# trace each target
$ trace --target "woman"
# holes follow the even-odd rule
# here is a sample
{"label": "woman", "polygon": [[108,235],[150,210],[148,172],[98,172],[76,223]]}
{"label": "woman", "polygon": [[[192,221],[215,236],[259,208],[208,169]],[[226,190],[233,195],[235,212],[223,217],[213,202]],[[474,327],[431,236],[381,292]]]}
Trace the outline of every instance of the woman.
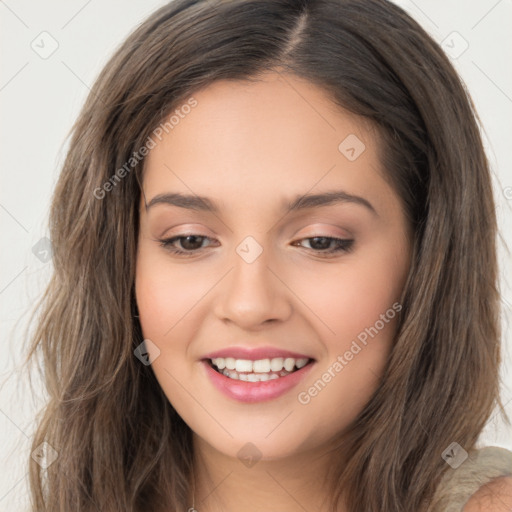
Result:
{"label": "woman", "polygon": [[47,291],[32,350],[42,349],[49,402],[33,444],[36,450],[44,440],[58,455],[43,475],[34,462],[30,477],[35,509],[58,510],[230,510],[407,511],[474,510],[510,499],[512,464],[510,451],[476,448],[477,438],[499,400],[499,321],[495,243],[496,223],[489,172],[472,105],[451,64],[436,43],[403,11],[387,1],[302,0],[209,1],[176,0],[154,13],[125,41],[98,78],[78,120],[53,201],[50,222],[55,272]]}

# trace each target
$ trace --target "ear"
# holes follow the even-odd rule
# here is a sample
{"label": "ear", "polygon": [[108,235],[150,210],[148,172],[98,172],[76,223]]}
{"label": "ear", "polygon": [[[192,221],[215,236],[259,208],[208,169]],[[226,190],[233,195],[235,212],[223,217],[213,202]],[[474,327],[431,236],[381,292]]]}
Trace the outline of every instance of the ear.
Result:
{"label": "ear", "polygon": [[512,476],[504,476],[492,480],[488,483],[484,485],[474,494],[471,497],[464,507],[462,512],[510,512],[512,509]]}

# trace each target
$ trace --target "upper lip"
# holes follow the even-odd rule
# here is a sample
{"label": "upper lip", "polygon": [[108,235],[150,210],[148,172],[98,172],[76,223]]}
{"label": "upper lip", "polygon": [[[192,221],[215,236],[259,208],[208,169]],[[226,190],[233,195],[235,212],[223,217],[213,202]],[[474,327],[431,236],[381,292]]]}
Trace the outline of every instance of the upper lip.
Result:
{"label": "upper lip", "polygon": [[205,355],[203,359],[225,358],[230,357],[237,359],[251,360],[256,361],[254,360],[270,359],[282,357],[283,358],[287,358],[302,359],[300,358],[312,359],[310,356],[273,347],[268,347],[248,348],[240,346],[234,346],[226,348]]}

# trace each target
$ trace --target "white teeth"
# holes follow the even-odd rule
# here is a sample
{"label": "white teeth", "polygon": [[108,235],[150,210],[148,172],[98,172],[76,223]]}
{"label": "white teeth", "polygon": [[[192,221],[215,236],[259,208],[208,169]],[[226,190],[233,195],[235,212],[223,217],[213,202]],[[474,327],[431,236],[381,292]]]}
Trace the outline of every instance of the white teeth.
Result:
{"label": "white teeth", "polygon": [[240,380],[248,382],[255,382],[272,380],[280,378],[290,374],[290,372],[282,371],[279,374],[275,373],[238,373],[238,372],[226,369],[224,369],[219,372],[234,380]]}
{"label": "white teeth", "polygon": [[235,370],[238,372],[252,372],[253,370],[253,362],[250,360],[237,359],[236,361]]}
{"label": "white teeth", "polygon": [[234,371],[228,370],[229,369],[224,369],[224,370],[220,372],[222,373],[226,376],[234,379],[237,378],[238,374]]}
{"label": "white teeth", "polygon": [[220,370],[224,369],[226,367],[226,363],[224,358],[216,358],[212,360],[213,364]]}
{"label": "white teeth", "polygon": [[309,360],[308,358],[302,358],[297,360],[295,364],[298,369],[299,369],[305,366]]}
{"label": "white teeth", "polygon": [[271,368],[270,360],[269,359],[266,359],[262,360],[257,360],[253,362],[253,371],[259,373],[266,373],[270,372]]}
{"label": "white teeth", "polygon": [[212,358],[212,363],[220,370],[226,369],[231,370],[235,370],[240,373],[256,373],[267,374],[270,372],[279,372],[284,369],[289,372],[293,371],[295,368],[299,369],[305,366],[309,360],[308,358],[279,358],[255,360],[236,359],[231,357],[223,358]]}
{"label": "white teeth", "polygon": [[295,365],[295,360],[292,358],[286,358],[284,361],[284,368],[288,371],[292,371]]}
{"label": "white teeth", "polygon": [[270,361],[270,369],[273,371],[277,371],[275,372],[282,370],[283,366],[283,362],[284,362],[283,358],[275,358]]}
{"label": "white teeth", "polygon": [[229,358],[215,358],[211,360],[213,365],[218,369],[220,373],[232,379],[250,382],[255,382],[272,380],[289,375],[296,369],[304,367],[310,360],[309,358],[281,358],[265,359],[253,361],[228,357]]}

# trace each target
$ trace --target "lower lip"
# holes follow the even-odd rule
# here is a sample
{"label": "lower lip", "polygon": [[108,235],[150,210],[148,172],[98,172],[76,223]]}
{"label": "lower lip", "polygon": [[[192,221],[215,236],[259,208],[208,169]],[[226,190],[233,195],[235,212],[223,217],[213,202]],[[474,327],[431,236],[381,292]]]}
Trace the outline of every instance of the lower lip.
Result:
{"label": "lower lip", "polygon": [[309,372],[314,363],[312,362],[288,375],[273,380],[254,382],[250,382],[232,379],[223,375],[212,368],[208,361],[204,360],[202,362],[206,370],[208,376],[215,387],[225,395],[240,402],[249,403],[268,401],[276,398],[286,393],[298,384]]}

